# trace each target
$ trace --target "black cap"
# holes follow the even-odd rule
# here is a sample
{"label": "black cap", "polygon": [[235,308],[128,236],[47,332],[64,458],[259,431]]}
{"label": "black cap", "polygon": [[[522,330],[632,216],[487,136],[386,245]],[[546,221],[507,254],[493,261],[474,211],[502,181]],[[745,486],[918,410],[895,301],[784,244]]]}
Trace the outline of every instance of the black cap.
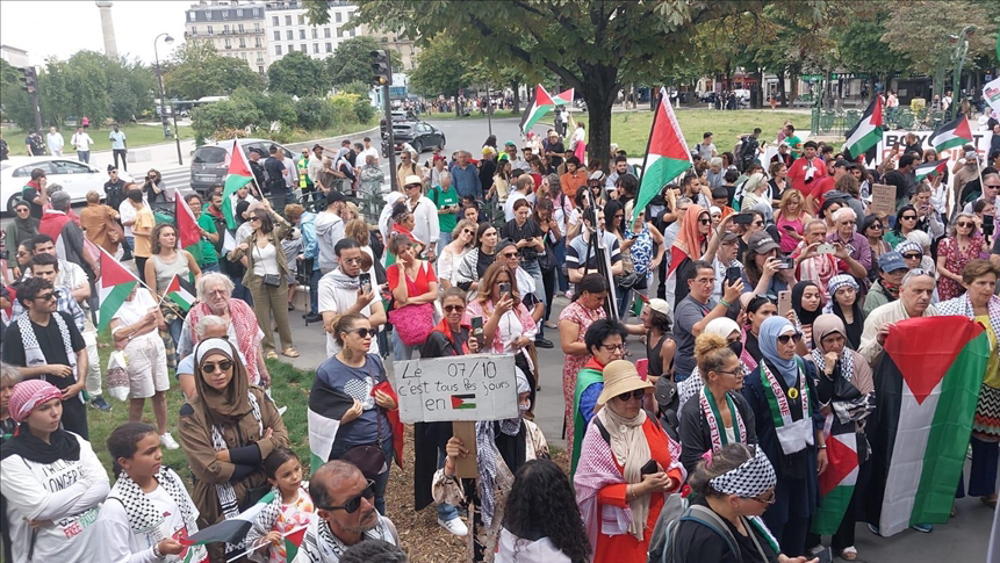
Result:
{"label": "black cap", "polygon": [[346,201],[346,197],[340,192],[336,190],[330,190],[327,194],[325,199],[327,207],[336,202],[341,202]]}
{"label": "black cap", "polygon": [[850,162],[844,159],[837,159],[834,164],[834,168],[846,168],[844,169],[850,168],[851,164]]}

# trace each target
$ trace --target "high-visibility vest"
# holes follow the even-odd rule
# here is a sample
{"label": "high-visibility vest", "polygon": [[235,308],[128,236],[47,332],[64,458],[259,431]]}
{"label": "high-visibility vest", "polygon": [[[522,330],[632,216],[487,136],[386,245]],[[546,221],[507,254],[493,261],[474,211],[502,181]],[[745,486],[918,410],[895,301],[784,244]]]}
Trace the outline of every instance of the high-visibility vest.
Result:
{"label": "high-visibility vest", "polygon": [[297,162],[297,167],[299,178],[299,188],[307,188],[312,186],[312,182],[308,175],[308,162],[306,158],[300,158]]}

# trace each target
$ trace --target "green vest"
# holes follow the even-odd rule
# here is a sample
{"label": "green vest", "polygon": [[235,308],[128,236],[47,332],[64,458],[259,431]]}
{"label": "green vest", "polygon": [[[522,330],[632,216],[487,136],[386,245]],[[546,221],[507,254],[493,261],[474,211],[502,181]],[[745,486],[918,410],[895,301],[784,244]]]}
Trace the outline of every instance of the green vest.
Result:
{"label": "green vest", "polygon": [[574,423],[573,448],[571,463],[570,479],[572,479],[578,464],[582,442],[586,432],[586,424],[580,409],[580,402],[583,392],[594,383],[603,383],[603,373],[592,368],[584,368],[578,373],[574,395],[573,411]]}
{"label": "green vest", "polygon": [[299,178],[299,188],[307,188],[312,186],[312,182],[308,175],[308,160],[305,158],[300,158],[297,162],[297,167]]}

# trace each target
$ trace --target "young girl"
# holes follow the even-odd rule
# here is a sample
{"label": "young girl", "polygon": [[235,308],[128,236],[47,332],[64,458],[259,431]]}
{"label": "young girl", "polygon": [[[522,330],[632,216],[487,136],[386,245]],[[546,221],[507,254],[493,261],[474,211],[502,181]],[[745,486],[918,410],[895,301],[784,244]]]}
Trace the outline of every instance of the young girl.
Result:
{"label": "young girl", "polygon": [[103,507],[95,529],[96,550],[100,553],[94,560],[117,563],[175,562],[179,561],[208,562],[208,554],[203,546],[184,547],[178,540],[198,532],[197,520],[199,513],[187,491],[183,480],[172,470],[162,466],[162,453],[158,434],[154,427],[143,423],[126,423],[113,431],[107,441],[107,447],[112,458],[117,479]]}
{"label": "young girl", "polygon": [[267,553],[267,562],[272,563],[288,563],[284,536],[308,525],[315,508],[308,492],[308,482],[303,480],[303,468],[296,454],[288,448],[281,447],[274,450],[264,461],[264,469],[274,493],[274,501],[259,514],[247,536],[247,543],[258,547],[258,554]]}

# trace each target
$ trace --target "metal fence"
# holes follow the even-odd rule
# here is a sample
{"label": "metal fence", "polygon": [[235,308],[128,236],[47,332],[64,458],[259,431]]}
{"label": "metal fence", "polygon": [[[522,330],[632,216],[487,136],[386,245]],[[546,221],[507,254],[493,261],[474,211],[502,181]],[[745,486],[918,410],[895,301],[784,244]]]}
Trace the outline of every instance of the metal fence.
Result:
{"label": "metal fence", "polygon": [[[944,111],[924,108],[914,111],[910,108],[887,108],[884,112],[884,122],[883,127],[889,130],[904,130],[908,131],[925,130],[935,130],[946,120]],[[844,110],[813,108],[811,114],[811,135],[843,134],[856,125],[864,113],[864,109],[852,109]]]}

